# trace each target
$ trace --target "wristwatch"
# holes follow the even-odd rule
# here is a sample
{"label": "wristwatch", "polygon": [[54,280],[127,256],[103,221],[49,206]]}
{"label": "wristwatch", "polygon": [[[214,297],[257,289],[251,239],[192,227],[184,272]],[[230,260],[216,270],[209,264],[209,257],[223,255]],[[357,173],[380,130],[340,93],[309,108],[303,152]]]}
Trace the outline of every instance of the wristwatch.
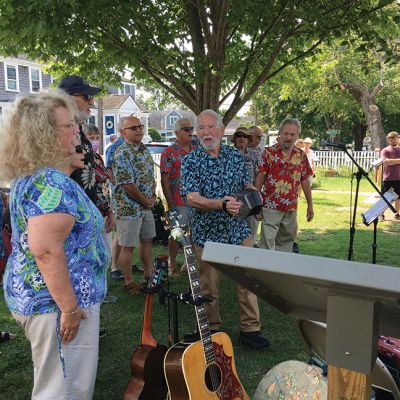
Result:
{"label": "wristwatch", "polygon": [[222,204],[222,210],[229,215],[230,215],[229,211],[227,209],[227,204],[229,200],[225,199]]}

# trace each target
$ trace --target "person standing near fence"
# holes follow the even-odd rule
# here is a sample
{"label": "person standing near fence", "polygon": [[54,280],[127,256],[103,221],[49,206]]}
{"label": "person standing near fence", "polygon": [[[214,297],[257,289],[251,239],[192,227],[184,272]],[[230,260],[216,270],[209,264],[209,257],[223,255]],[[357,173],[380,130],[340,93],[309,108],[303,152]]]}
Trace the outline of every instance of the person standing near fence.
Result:
{"label": "person standing near fence", "polygon": [[[400,198],[400,148],[398,144],[399,136],[398,132],[392,131],[387,136],[389,146],[382,149],[381,156],[383,163],[383,177],[382,192],[388,192],[392,187],[394,191]],[[400,199],[396,199],[395,202],[396,213],[394,218],[398,220],[400,219]]]}
{"label": "person standing near fence", "polygon": [[281,122],[279,130],[279,139],[277,144],[266,148],[262,156],[262,160],[256,180],[256,188],[261,191],[264,186],[264,202],[262,212],[262,226],[260,246],[267,249],[292,252],[297,233],[297,216],[298,188],[301,184],[307,203],[307,221],[311,221],[314,215],[310,181],[309,177],[313,174],[305,153],[295,145],[301,130],[300,121],[294,118],[288,118]]}

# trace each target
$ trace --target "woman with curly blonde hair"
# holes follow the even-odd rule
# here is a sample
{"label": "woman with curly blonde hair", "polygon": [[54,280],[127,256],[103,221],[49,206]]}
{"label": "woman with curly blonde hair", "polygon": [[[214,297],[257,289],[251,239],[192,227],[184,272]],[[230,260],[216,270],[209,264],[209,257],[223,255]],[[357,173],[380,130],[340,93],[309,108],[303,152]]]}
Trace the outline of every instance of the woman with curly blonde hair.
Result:
{"label": "woman with curly blonde hair", "polygon": [[79,130],[74,120],[75,110],[68,96],[55,90],[19,98],[6,123],[2,128],[0,139],[0,180],[11,182],[10,206],[12,226],[12,251],[7,263],[4,279],[4,291],[7,304],[14,318],[24,329],[31,346],[34,369],[34,385],[31,399],[92,399],[97,368],[98,352],[99,306],[106,294],[106,280],[105,269],[109,262],[109,256],[101,234],[102,216],[80,186],[69,177],[73,170],[83,166],[83,156],[76,153],[74,141]]}

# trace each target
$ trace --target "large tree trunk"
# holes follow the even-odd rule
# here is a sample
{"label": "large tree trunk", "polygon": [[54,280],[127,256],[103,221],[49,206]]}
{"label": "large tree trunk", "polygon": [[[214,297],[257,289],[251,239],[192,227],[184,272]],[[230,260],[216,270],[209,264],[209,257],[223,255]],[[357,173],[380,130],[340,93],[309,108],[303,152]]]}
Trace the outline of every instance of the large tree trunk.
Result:
{"label": "large tree trunk", "polygon": [[359,151],[363,150],[362,149],[363,143],[366,136],[367,130],[367,125],[363,122],[359,121],[358,119],[354,119],[354,124],[352,130],[352,137],[353,135],[355,145],[354,150]]}
{"label": "large tree trunk", "polygon": [[379,108],[376,104],[375,99],[382,89],[384,84],[380,83],[370,92],[366,85],[350,83],[341,83],[340,86],[343,90],[347,90],[358,101],[362,108],[368,128],[371,133],[371,143],[372,149],[385,147],[387,143],[385,133],[383,127]]}

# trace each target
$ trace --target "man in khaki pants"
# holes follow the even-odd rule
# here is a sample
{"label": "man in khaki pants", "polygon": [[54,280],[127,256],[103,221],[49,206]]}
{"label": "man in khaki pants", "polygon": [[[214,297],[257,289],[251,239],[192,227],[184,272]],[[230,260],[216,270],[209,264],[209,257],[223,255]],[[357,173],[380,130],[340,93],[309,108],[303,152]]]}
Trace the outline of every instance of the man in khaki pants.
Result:
{"label": "man in khaki pants", "polygon": [[262,212],[263,217],[260,246],[267,249],[292,252],[297,233],[297,208],[299,187],[301,184],[307,203],[307,209],[306,218],[309,223],[314,217],[310,179],[313,173],[305,153],[295,145],[300,133],[301,127],[300,122],[293,118],[287,118],[280,124],[278,143],[265,149],[255,182],[258,190],[264,189],[264,202]]}
{"label": "man in khaki pants", "polygon": [[[237,215],[242,204],[231,195],[247,187],[253,187],[245,167],[244,159],[240,152],[235,148],[221,144],[224,128],[221,117],[215,112],[211,110],[205,110],[198,115],[196,130],[201,145],[184,158],[181,169],[181,195],[186,197],[188,204],[192,209],[192,238],[199,268],[199,276],[203,294],[209,297],[214,301],[205,304],[210,327],[212,333],[219,330],[222,323],[219,311],[219,285],[220,273],[201,259],[204,243],[208,241],[238,245],[252,246],[251,233],[245,220],[233,217]],[[251,292],[237,284],[241,331],[239,337],[239,342],[253,348],[267,347],[270,343],[260,332],[261,327],[257,297]],[[185,341],[194,341],[199,340],[199,334],[197,330],[191,334],[185,336]]]}

